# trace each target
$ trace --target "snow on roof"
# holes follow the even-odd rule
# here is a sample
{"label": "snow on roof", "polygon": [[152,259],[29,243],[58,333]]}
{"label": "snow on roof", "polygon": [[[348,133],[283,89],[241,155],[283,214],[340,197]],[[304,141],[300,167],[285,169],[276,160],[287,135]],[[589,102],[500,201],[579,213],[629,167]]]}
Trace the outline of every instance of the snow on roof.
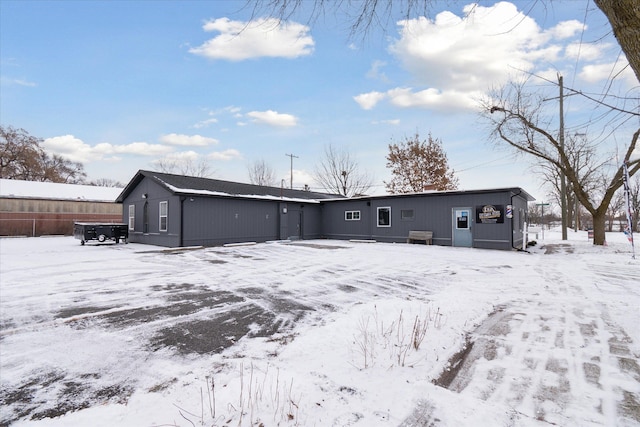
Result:
{"label": "snow on roof", "polygon": [[76,200],[106,202],[114,202],[118,196],[122,191],[122,188],[103,187],[86,185],[31,181],[4,179],[0,179],[0,197],[7,198],[20,198],[39,199],[62,200]]}
{"label": "snow on roof", "polygon": [[224,197],[239,197],[249,199],[270,200],[274,200],[298,203],[308,203],[312,204],[316,203],[320,203],[318,200],[287,197],[281,197],[269,195],[234,194],[215,191],[179,188],[165,182],[163,182],[167,187],[169,189],[174,192],[180,192],[197,195],[202,195]]}

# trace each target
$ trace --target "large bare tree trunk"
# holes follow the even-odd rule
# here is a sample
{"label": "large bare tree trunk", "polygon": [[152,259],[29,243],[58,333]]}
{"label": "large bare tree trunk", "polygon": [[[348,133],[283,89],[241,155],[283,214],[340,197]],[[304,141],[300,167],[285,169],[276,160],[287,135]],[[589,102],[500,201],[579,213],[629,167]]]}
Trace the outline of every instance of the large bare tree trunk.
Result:
{"label": "large bare tree trunk", "polygon": [[593,221],[594,241],[594,245],[604,245],[606,240],[605,228],[606,228],[606,213],[599,210],[592,216]]}
{"label": "large bare tree trunk", "polygon": [[634,71],[637,79],[640,81],[640,2],[637,0],[594,0],[595,3],[605,15],[609,21],[613,30],[614,34],[627,58],[631,67]]}

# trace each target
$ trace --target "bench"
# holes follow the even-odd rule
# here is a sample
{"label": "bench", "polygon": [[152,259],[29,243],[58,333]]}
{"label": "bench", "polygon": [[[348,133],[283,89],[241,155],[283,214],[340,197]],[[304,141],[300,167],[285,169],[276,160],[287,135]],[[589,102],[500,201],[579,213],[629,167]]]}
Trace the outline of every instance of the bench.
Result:
{"label": "bench", "polygon": [[527,232],[527,239],[529,235],[535,235],[535,239],[538,239],[539,237],[539,233],[543,232],[541,231],[543,230],[539,227],[528,227]]}
{"label": "bench", "polygon": [[407,243],[412,243],[415,241],[425,241],[426,244],[430,245],[432,244],[433,232],[431,231],[409,231],[409,235],[407,239]]}

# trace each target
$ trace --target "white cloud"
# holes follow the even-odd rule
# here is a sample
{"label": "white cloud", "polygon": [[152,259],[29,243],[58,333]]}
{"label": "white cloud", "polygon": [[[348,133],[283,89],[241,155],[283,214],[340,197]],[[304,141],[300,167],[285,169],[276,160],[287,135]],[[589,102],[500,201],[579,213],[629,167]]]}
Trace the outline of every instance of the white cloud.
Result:
{"label": "white cloud", "polygon": [[119,145],[115,145],[108,143],[102,143],[92,146],[71,135],[65,135],[56,137],[48,138],[43,141],[43,146],[47,151],[61,156],[72,161],[82,162],[82,163],[101,160],[117,154],[126,154],[146,156],[153,156],[165,154],[173,150],[171,147],[143,142],[134,142],[129,144]]}
{"label": "white cloud", "polygon": [[565,57],[574,59],[579,58],[582,60],[595,60],[599,58],[603,55],[604,50],[610,47],[610,44],[604,43],[596,45],[597,44],[589,44],[583,43],[575,42],[571,43],[565,47]]}
{"label": "white cloud", "polygon": [[372,121],[372,124],[376,125],[378,124],[382,124],[399,125],[401,121],[399,120],[401,119],[390,119],[386,120]]}
{"label": "white cloud", "polygon": [[366,77],[373,79],[378,80],[385,82],[388,82],[389,80],[385,73],[380,70],[388,64],[383,61],[377,60],[372,63],[370,70],[366,73]]}
{"label": "white cloud", "polygon": [[477,100],[482,96],[482,92],[474,91],[464,92],[466,91],[448,90],[442,91],[432,88],[415,92],[410,88],[397,88],[388,91],[387,95],[391,103],[397,107],[406,108],[431,108],[445,110],[467,109],[471,110],[477,107]]}
{"label": "white cloud", "polygon": [[190,146],[205,146],[218,144],[219,141],[213,138],[204,137],[199,135],[195,135],[189,136],[189,135],[170,133],[159,138],[160,142],[171,145]]}
{"label": "white cloud", "polygon": [[21,86],[30,87],[36,87],[37,85],[36,83],[29,81],[25,79],[14,79],[13,82],[14,83]]}
{"label": "white cloud", "polygon": [[602,81],[615,77],[622,79],[631,87],[637,86],[637,80],[633,71],[626,60],[627,59],[622,59],[616,63],[608,63],[589,65],[584,66],[578,76],[584,81],[591,83]]}
{"label": "white cloud", "polygon": [[103,153],[95,151],[93,147],[76,138],[72,135],[64,135],[45,139],[42,144],[44,149],[49,152],[60,155],[72,161],[81,162],[85,162],[102,158]]}
{"label": "white cloud", "polygon": [[362,109],[369,110],[373,108],[382,100],[387,96],[383,93],[374,91],[367,93],[358,95],[353,98],[360,106]]}
{"label": "white cloud", "polygon": [[[314,187],[314,190],[319,191],[323,191],[322,189],[317,187],[314,177],[313,173],[308,172],[304,170],[293,169],[293,189],[302,189],[305,185],[309,185],[310,187]],[[285,188],[289,188],[291,183],[291,171],[287,169],[287,172],[281,176],[277,186],[283,185]]]}
{"label": "white cloud", "polygon": [[36,83],[26,80],[28,79],[20,78],[14,78],[2,76],[0,76],[0,84],[4,86],[4,85],[11,86],[15,85],[27,87],[36,87],[37,85]]}
{"label": "white cloud", "polygon": [[196,123],[193,127],[196,128],[202,128],[207,127],[211,124],[217,123],[218,121],[218,119],[214,117]]}
{"label": "white cloud", "polygon": [[106,154],[126,154],[148,156],[154,156],[168,153],[173,150],[171,147],[155,144],[150,144],[146,142],[133,142],[129,144],[119,145],[113,145],[109,143],[99,143],[94,147],[94,151],[99,152],[103,152]]}
{"label": "white cloud", "polygon": [[313,38],[309,35],[309,27],[295,22],[282,22],[274,18],[261,18],[251,22],[233,21],[227,18],[220,18],[206,22],[202,29],[208,32],[216,32],[220,33],[200,46],[189,49],[190,53],[214,59],[224,59],[234,61],[239,61],[253,58],[268,57],[294,58],[312,54],[314,46]]}
{"label": "white cloud", "polygon": [[[573,36],[582,30],[582,23],[575,21],[565,21],[546,31],[540,28],[533,18],[518,10],[514,3],[500,2],[488,7],[471,4],[464,7],[460,16],[448,11],[437,14],[433,20],[425,17],[398,21],[399,37],[389,46],[389,50],[412,75],[414,89],[400,87],[383,92],[375,91],[359,95],[354,98],[363,109],[370,109],[386,98],[394,106],[407,108],[414,107],[438,109],[474,108],[477,99],[490,87],[504,84],[516,71],[535,71],[538,62],[552,63],[561,57],[564,45],[560,41]],[[380,66],[374,66],[367,75],[378,72]]]}
{"label": "white cloud", "polygon": [[587,29],[587,26],[581,22],[576,20],[571,20],[567,21],[563,21],[559,23],[554,27],[546,31],[549,36],[555,39],[566,39],[574,36],[582,31]]}
{"label": "white cloud", "polygon": [[297,125],[297,118],[293,115],[281,113],[271,110],[265,111],[254,111],[247,113],[247,116],[252,118],[253,122],[266,124],[271,126],[280,127],[292,127]]}
{"label": "white cloud", "polygon": [[243,157],[238,150],[232,149],[228,149],[223,151],[217,152],[213,152],[208,155],[209,158],[213,160],[228,161],[235,159],[240,159]]}
{"label": "white cloud", "polygon": [[194,151],[190,150],[188,151],[176,152],[168,154],[161,159],[160,160],[156,160],[152,163],[156,164],[160,162],[179,163],[187,163],[191,162],[192,163],[196,161],[200,156],[199,154]]}

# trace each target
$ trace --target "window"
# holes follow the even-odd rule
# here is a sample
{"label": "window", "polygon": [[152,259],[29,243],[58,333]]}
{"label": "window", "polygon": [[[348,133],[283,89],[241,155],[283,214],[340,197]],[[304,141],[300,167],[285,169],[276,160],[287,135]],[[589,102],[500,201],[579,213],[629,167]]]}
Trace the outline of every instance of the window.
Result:
{"label": "window", "polygon": [[159,231],[167,231],[168,206],[168,201],[164,201],[159,203]]}
{"label": "window", "polygon": [[414,210],[410,209],[412,210],[401,210],[401,220],[410,221],[412,221],[414,218]]}
{"label": "window", "polygon": [[467,210],[456,210],[456,229],[468,229],[470,228],[469,219],[469,211]]}
{"label": "window", "polygon": [[377,210],[378,215],[378,219],[377,226],[380,227],[391,227],[391,207],[378,207]]}
{"label": "window", "polygon": [[360,219],[360,211],[345,211],[345,220],[348,221],[359,221]]}
{"label": "window", "polygon": [[134,230],[135,226],[135,205],[129,205],[129,215],[128,226],[129,230]]}

